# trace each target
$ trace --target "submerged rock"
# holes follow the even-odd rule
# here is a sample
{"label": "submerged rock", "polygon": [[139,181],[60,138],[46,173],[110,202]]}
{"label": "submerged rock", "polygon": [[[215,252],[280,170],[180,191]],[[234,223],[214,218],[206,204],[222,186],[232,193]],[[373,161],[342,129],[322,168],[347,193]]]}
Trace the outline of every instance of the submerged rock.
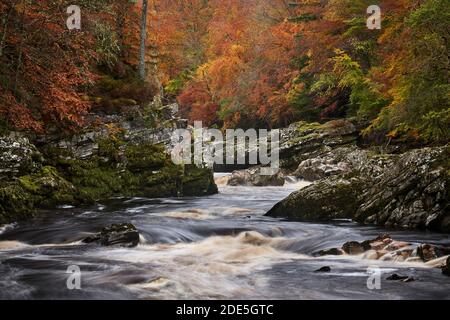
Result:
{"label": "submerged rock", "polygon": [[318,252],[317,251],[317,255],[321,256],[332,255],[336,255],[334,256],[341,255],[345,254],[345,252],[341,249],[336,248],[332,248],[330,249],[322,250]]}
{"label": "submerged rock", "polygon": [[126,247],[136,247],[139,243],[139,233],[135,226],[129,223],[123,223],[121,224],[114,224],[108,227],[106,227],[99,233],[93,236],[88,237],[83,240],[84,243],[98,243],[103,246],[107,246],[118,245]]}
{"label": "submerged rock", "polygon": [[396,274],[392,274],[392,275],[386,278],[386,280],[391,281],[397,281],[408,282],[412,282],[416,280],[413,277],[400,275]]}
{"label": "submerged rock", "polygon": [[327,266],[323,266],[325,267],[321,267],[320,269],[313,271],[316,273],[326,273],[331,272],[331,267]]}

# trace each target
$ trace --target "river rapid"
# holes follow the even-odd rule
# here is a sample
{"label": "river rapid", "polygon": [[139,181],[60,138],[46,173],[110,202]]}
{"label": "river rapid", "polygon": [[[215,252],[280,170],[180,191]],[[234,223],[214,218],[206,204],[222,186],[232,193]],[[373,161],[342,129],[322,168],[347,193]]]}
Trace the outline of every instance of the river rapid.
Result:
{"label": "river rapid", "polygon": [[[275,203],[308,183],[300,181],[289,181],[285,187],[231,187],[219,185],[220,193],[212,196],[195,198],[147,199],[142,198],[116,199],[88,208],[62,207],[56,210],[44,212],[32,221],[0,227],[0,299],[450,299],[450,279],[442,275],[440,270],[421,263],[370,260],[360,256],[312,257],[318,250],[341,246],[349,240],[361,241],[389,232],[394,239],[417,243],[428,243],[450,245],[449,235],[433,233],[384,230],[374,227],[360,226],[350,221],[337,221],[331,224],[318,224],[287,221],[263,216]],[[106,247],[81,243],[82,239],[108,225],[128,221],[136,226],[141,235],[140,243],[136,248]],[[81,271],[81,290],[68,290],[66,283],[68,266],[77,265]],[[369,290],[367,284],[369,266],[381,269],[381,289]],[[392,273],[404,274],[415,277],[416,281],[407,283],[385,280]],[[324,266],[331,266],[331,273],[314,273],[314,271]]]}

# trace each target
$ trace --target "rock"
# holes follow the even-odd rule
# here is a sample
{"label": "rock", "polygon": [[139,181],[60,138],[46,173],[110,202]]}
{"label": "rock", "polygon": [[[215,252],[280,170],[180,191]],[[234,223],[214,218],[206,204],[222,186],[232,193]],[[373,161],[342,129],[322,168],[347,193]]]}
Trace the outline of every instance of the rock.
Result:
{"label": "rock", "polygon": [[354,241],[350,241],[350,242],[345,243],[342,248],[345,253],[352,255],[356,255],[361,254],[365,251],[363,245],[358,242]]}
{"label": "rock", "polygon": [[417,247],[417,255],[423,260],[421,261],[427,262],[438,258],[437,249],[436,247],[428,244],[422,244]]}
{"label": "rock", "polygon": [[335,255],[335,256],[339,255],[343,255],[345,252],[341,249],[336,248],[332,248],[330,249],[322,250],[318,252],[317,251],[317,255],[322,256],[331,255]]}
{"label": "rock", "polygon": [[139,241],[139,233],[135,226],[129,223],[124,223],[120,224],[114,224],[108,227],[105,227],[100,233],[93,236],[88,237],[83,240],[83,243],[98,243],[103,246],[107,246],[118,245],[126,247],[134,247],[138,245]]}
{"label": "rock", "polygon": [[387,234],[383,234],[374,239],[363,241],[361,244],[365,251],[370,250],[377,250],[375,251],[383,250],[385,249],[387,245],[391,244],[393,241],[391,237]]}
{"label": "rock", "polygon": [[313,271],[316,273],[326,273],[331,272],[331,267],[327,266],[323,266],[325,267],[321,267],[320,269]]}
{"label": "rock", "polygon": [[280,155],[281,167],[284,169],[291,169],[295,170],[302,161],[323,155],[331,150],[341,146],[351,145],[355,145],[358,135],[358,131],[352,123],[346,120],[336,120],[324,124],[300,122],[292,124],[287,128],[280,130]]}
{"label": "rock", "polygon": [[282,186],[286,183],[280,172],[276,174],[272,175],[262,175],[260,166],[248,169],[239,171],[234,171],[228,179],[227,184],[230,186],[256,186],[260,187],[267,186]]}
{"label": "rock", "polygon": [[389,227],[397,227],[415,229],[427,229],[445,232],[450,232],[449,188],[450,184],[448,161],[450,150],[450,146],[444,147],[426,148],[414,150],[401,155],[395,163],[384,171],[380,177],[370,183],[362,190],[360,204],[354,218],[357,221],[364,223],[372,223]]}
{"label": "rock", "polygon": [[449,256],[446,261],[446,263],[443,267],[442,269],[442,273],[445,275],[450,276],[450,256]]}
{"label": "rock", "polygon": [[330,221],[334,219],[351,219],[359,206],[359,200],[358,198],[360,191],[364,186],[365,182],[357,179],[339,179],[335,177],[318,181],[300,190],[293,193],[285,199],[275,205],[266,215],[276,217],[286,217],[293,220],[308,221]]}
{"label": "rock", "polygon": [[0,223],[8,223],[16,221],[28,219],[34,215],[37,208],[51,208],[61,204],[74,204],[78,203],[78,192],[74,185],[61,176],[57,169],[49,166],[45,166],[35,173],[22,176],[13,181],[0,183]]}
{"label": "rock", "polygon": [[355,146],[349,145],[351,146],[339,147],[319,156],[302,161],[294,173],[294,176],[305,179],[310,181],[314,181],[341,174],[348,173],[360,167],[367,157],[367,152],[359,149]]}
{"label": "rock", "polygon": [[43,159],[41,154],[34,145],[30,143],[28,139],[24,137],[15,137],[12,135],[8,137],[0,137],[0,181],[10,180],[17,177],[37,172],[42,167]]}
{"label": "rock", "polygon": [[410,279],[410,277],[408,276],[404,276],[396,274],[392,274],[391,276],[387,277],[386,281],[387,280],[392,281],[404,281]]}
{"label": "rock", "polygon": [[357,161],[352,164],[352,171],[317,181],[305,188],[294,193],[274,206],[266,215],[277,217],[286,217],[294,220],[317,221],[330,221],[334,219],[351,219],[361,223],[413,229],[427,229],[450,233],[449,187],[450,183],[450,173],[448,161],[450,150],[450,146],[436,147],[413,150],[401,155],[386,155],[367,152],[359,153],[359,159],[365,159],[361,163]]}

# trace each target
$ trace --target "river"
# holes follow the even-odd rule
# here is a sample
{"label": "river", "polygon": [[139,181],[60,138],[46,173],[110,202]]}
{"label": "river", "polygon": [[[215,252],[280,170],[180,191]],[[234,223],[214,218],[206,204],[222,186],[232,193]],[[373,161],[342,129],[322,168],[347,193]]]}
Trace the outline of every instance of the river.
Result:
{"label": "river", "polygon": [[[337,247],[350,240],[367,240],[387,231],[373,227],[361,226],[349,221],[338,221],[332,224],[292,222],[263,216],[275,203],[308,183],[291,181],[284,187],[231,187],[220,185],[220,194],[198,198],[148,199],[141,198],[117,199],[88,208],[61,207],[57,210],[42,212],[39,217],[27,222],[5,226],[0,231],[0,299],[450,299],[450,281],[438,269],[415,263],[372,260],[352,256],[326,257],[313,257],[313,253],[322,249]],[[83,244],[79,240],[111,223],[131,222],[140,230],[141,243],[136,248],[105,247]],[[450,245],[449,235],[423,232],[388,231],[394,239],[417,243],[423,242]],[[69,290],[66,285],[67,267],[77,265],[81,271],[81,290]],[[371,290],[367,288],[368,267],[377,267],[382,272],[380,289]],[[385,280],[392,273],[406,274],[414,277],[416,281],[407,283]],[[315,269],[330,265],[331,273],[314,273]]]}

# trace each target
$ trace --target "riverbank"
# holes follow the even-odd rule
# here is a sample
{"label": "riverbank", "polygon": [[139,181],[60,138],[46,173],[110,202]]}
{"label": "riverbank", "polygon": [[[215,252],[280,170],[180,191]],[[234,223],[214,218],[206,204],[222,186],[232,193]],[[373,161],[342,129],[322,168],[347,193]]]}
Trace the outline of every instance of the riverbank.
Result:
{"label": "riverbank", "polygon": [[185,123],[169,112],[160,111],[163,116],[158,120],[163,126],[150,125],[137,114],[128,113],[122,116],[95,116],[82,132],[70,135],[30,136],[14,133],[0,138],[0,225],[31,218],[41,209],[53,209],[63,205],[76,206],[87,205],[117,197],[145,197],[152,198],[186,196],[202,196],[216,193],[217,189],[210,169],[193,166],[178,166],[173,163],[168,152],[168,146],[172,131]]}

